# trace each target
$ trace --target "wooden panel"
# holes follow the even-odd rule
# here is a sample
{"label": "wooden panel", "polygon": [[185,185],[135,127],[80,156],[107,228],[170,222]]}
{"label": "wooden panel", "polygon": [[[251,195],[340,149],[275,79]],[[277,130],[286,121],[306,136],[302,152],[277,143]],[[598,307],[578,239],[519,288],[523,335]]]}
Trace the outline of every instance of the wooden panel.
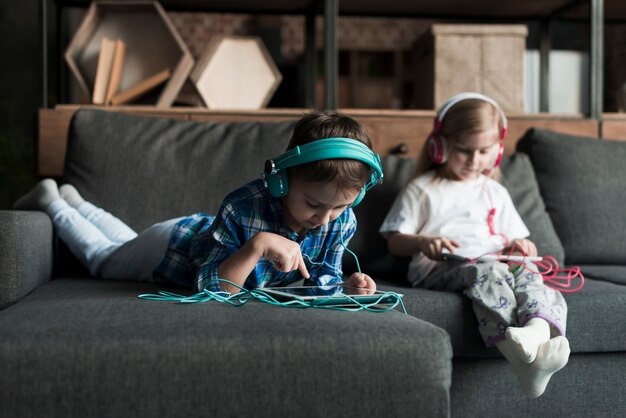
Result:
{"label": "wooden panel", "polygon": [[533,117],[513,117],[508,118],[508,133],[505,142],[505,154],[509,155],[514,152],[517,143],[528,129],[532,127],[551,130],[568,134],[598,138],[599,127],[597,120],[575,118],[549,118],[541,116]]}
{"label": "wooden panel", "polygon": [[602,131],[602,138],[609,139],[626,140],[626,115],[622,113],[615,114],[603,114]]}
{"label": "wooden panel", "polygon": [[38,113],[38,148],[37,157],[38,175],[42,177],[60,177],[63,173],[64,162],[67,146],[67,135],[70,122],[75,110],[62,110],[40,109]]}

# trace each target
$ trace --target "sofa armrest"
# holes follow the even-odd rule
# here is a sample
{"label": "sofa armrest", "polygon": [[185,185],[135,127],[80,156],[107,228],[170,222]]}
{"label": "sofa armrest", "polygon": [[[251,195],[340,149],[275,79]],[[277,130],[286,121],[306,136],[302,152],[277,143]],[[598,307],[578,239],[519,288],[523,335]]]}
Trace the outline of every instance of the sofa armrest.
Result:
{"label": "sofa armrest", "polygon": [[38,286],[51,278],[53,266],[53,226],[49,217],[43,212],[0,210],[0,309],[4,309],[29,293]]}

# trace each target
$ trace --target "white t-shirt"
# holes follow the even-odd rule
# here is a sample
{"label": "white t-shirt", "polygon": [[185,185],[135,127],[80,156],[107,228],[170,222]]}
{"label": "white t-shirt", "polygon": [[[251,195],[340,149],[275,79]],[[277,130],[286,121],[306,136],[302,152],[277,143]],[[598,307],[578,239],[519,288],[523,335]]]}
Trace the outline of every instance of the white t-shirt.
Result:
{"label": "white t-shirt", "polygon": [[[465,182],[449,180],[436,177],[434,171],[430,171],[419,177],[413,179],[396,199],[380,229],[385,238],[390,232],[431,236],[441,236],[457,241],[461,246],[455,250],[455,254],[473,258],[501,250],[507,241],[528,237],[530,233],[516,210],[506,189],[491,178],[481,175],[477,179]],[[438,264],[420,252],[414,256],[409,267],[409,281],[415,284],[423,279]],[[493,224],[495,235],[491,231],[487,220],[491,209],[495,209]]]}

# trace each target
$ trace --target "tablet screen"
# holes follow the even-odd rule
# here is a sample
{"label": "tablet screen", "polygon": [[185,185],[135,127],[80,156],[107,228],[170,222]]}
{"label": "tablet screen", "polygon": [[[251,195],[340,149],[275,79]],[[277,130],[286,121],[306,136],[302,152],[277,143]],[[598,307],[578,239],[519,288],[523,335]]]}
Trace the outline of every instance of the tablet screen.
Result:
{"label": "tablet screen", "polygon": [[357,288],[340,285],[314,286],[271,287],[257,289],[265,292],[279,300],[289,300],[314,301],[315,303],[328,304],[348,303],[354,300],[358,300],[364,303],[388,303],[393,298],[387,297],[380,298],[385,292],[361,288]]}

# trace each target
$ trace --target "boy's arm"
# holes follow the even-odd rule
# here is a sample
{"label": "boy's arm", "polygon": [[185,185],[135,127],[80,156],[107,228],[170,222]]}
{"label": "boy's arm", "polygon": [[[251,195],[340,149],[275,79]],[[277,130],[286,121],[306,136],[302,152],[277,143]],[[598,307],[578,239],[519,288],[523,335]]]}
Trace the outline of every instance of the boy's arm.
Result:
{"label": "boy's arm", "polygon": [[[236,252],[220,263],[217,271],[218,277],[228,280],[242,287],[247,278],[259,261],[261,257],[272,260],[277,269],[284,272],[289,272],[295,270],[299,270],[304,278],[309,278],[309,274],[307,270],[298,244],[286,238],[279,235],[267,232],[260,232],[244,243],[240,250]],[[224,290],[230,293],[237,293],[240,289],[227,283],[220,282],[220,287]]]}

